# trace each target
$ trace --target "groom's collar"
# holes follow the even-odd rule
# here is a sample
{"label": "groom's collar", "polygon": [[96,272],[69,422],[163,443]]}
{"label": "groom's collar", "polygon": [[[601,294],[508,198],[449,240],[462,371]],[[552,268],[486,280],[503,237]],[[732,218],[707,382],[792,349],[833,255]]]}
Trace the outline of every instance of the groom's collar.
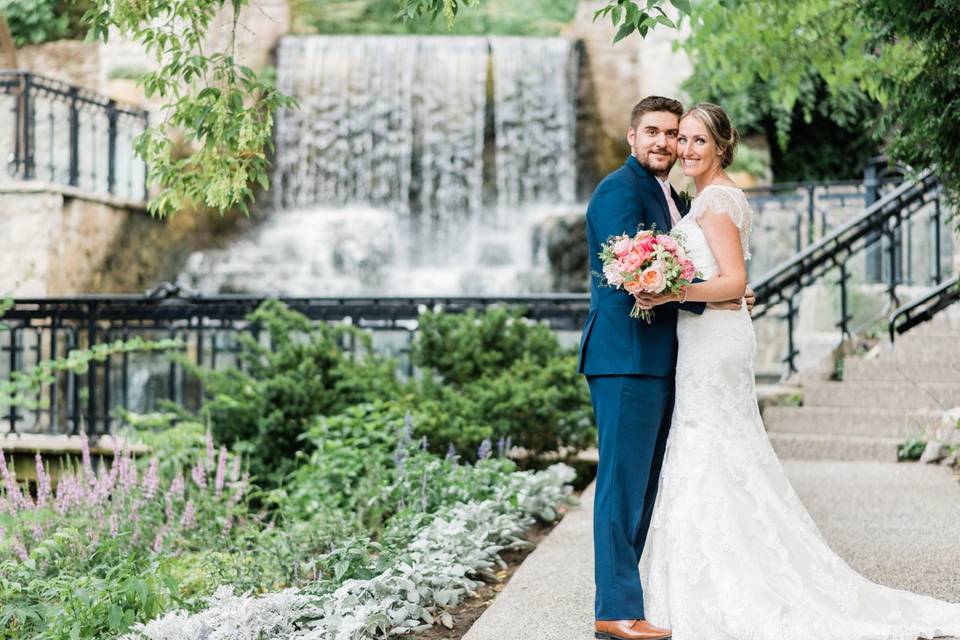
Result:
{"label": "groom's collar", "polygon": [[625,164],[638,174],[640,177],[652,180],[656,183],[657,177],[651,172],[638,161],[635,156],[629,155]]}

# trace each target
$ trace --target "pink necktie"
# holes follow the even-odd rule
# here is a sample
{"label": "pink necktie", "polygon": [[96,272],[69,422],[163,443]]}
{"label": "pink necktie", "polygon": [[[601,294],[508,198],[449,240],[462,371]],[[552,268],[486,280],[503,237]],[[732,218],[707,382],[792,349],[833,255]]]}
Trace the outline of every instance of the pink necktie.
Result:
{"label": "pink necktie", "polygon": [[680,221],[681,217],[680,213],[670,193],[670,187],[668,182],[660,182],[665,195],[672,221],[674,225]]}

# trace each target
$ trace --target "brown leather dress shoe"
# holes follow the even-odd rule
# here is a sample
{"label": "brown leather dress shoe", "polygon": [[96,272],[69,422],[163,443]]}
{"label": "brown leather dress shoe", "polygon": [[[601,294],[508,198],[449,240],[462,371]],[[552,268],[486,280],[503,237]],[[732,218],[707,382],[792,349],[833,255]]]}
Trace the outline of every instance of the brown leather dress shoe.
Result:
{"label": "brown leather dress shoe", "polygon": [[603,621],[597,620],[595,624],[595,638],[601,640],[669,640],[672,634],[670,630],[655,627],[644,620],[629,620]]}

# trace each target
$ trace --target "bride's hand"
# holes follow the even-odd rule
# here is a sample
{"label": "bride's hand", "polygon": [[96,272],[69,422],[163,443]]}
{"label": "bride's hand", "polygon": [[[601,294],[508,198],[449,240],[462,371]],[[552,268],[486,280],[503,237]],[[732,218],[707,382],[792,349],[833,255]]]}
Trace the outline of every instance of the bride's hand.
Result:
{"label": "bride's hand", "polygon": [[657,306],[670,302],[678,301],[677,295],[668,290],[666,290],[659,294],[654,294],[642,293],[635,296],[640,305],[640,308],[644,310],[649,310]]}

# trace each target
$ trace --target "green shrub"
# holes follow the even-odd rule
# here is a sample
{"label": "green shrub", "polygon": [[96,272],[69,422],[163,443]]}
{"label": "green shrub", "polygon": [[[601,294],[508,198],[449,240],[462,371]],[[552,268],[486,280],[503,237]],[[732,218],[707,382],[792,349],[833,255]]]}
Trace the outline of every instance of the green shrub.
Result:
{"label": "green shrub", "polygon": [[[217,440],[244,454],[253,475],[270,485],[295,467],[294,456],[304,445],[301,436],[317,416],[337,414],[349,407],[367,400],[395,396],[401,392],[393,361],[373,354],[369,335],[348,326],[314,325],[303,315],[291,310],[278,301],[267,301],[248,317],[266,332],[268,345],[250,335],[241,335],[240,368],[212,371],[182,362],[203,381],[206,400],[201,410],[202,422],[209,422]],[[347,334],[359,341],[362,349],[358,356],[343,351],[340,346]]]}
{"label": "green shrub", "polygon": [[592,413],[587,386],[583,378],[576,370],[576,354],[553,357],[542,364],[528,357],[521,358],[500,375],[490,376],[470,384],[463,389],[463,394],[475,403],[476,416],[480,417],[491,426],[493,439],[507,438],[535,453],[551,452],[561,446],[580,449],[594,442]]}
{"label": "green shrub", "polygon": [[556,338],[546,325],[532,322],[522,317],[522,309],[492,308],[481,314],[472,308],[462,314],[427,312],[418,317],[418,332],[411,351],[412,362],[418,367],[430,370],[440,375],[445,383],[460,386],[504,370],[523,357],[542,363],[561,354],[561,349]]}
{"label": "green shrub", "polygon": [[[47,574],[37,570],[36,562],[20,563],[9,560],[0,561],[0,639],[28,638],[92,640],[118,636],[129,630],[134,623],[148,621],[170,609],[176,602],[176,583],[163,567],[161,559],[147,560],[142,557],[118,555],[108,564],[98,566],[89,572]],[[48,554],[69,553],[67,535],[82,536],[81,532],[63,530],[59,540],[46,542],[45,549]]]}
{"label": "green shrub", "polygon": [[449,35],[480,34],[535,36],[557,35],[573,19],[576,8],[576,0],[484,0],[479,8],[462,6],[451,31],[445,19],[431,20],[421,19],[402,22],[396,19],[398,4],[395,0],[297,0],[293,5],[295,23],[319,33],[380,34],[384,33]]}
{"label": "green shrub", "polygon": [[65,37],[69,31],[70,19],[68,15],[59,15],[58,8],[60,3],[55,0],[0,0],[0,13],[6,18],[15,43],[19,47],[24,45],[41,43]]}
{"label": "green shrub", "polygon": [[595,439],[588,390],[583,377],[576,372],[576,354],[562,349],[555,336],[547,326],[523,319],[520,310],[496,308],[481,314],[471,310],[463,314],[423,314],[411,357],[416,365],[426,370],[418,386],[418,413],[423,415],[415,423],[415,434],[427,437],[433,451],[443,451],[452,443],[466,458],[472,458],[484,438],[496,441],[508,439],[534,453],[556,450],[559,445],[576,448],[588,447]]}
{"label": "green shrub", "polygon": [[922,456],[927,444],[927,439],[921,435],[913,436],[898,448],[898,461],[913,460],[917,460]]}

